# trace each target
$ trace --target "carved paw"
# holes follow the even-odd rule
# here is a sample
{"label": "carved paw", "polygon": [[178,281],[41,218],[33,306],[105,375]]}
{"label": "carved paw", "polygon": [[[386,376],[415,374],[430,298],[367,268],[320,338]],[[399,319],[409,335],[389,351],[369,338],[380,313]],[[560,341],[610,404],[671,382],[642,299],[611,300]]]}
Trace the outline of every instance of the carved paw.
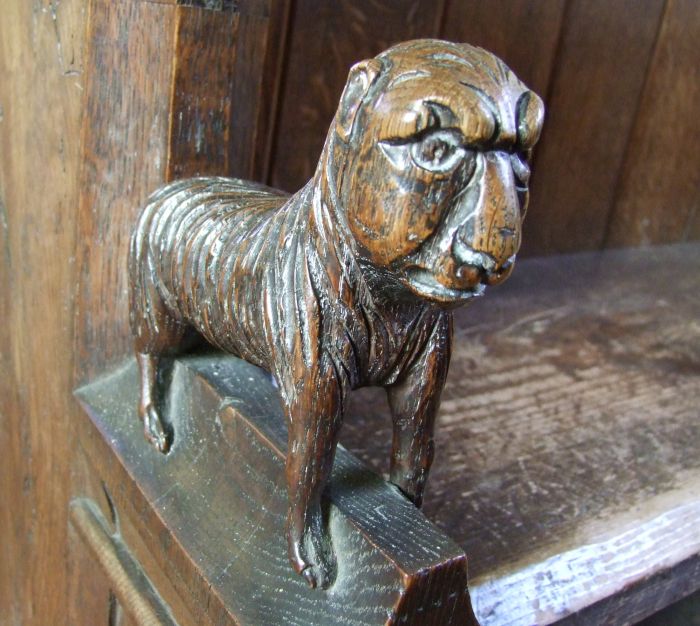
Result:
{"label": "carved paw", "polygon": [[323,529],[320,510],[316,515],[309,516],[312,520],[303,528],[294,528],[290,523],[288,531],[288,545],[290,561],[294,570],[305,578],[311,588],[319,587],[324,589],[329,587],[334,581],[337,571],[335,558],[328,535]]}
{"label": "carved paw", "polygon": [[170,439],[168,431],[164,425],[158,412],[153,405],[149,405],[140,408],[140,412],[144,427],[144,435],[147,441],[162,453],[168,453],[170,446]]}

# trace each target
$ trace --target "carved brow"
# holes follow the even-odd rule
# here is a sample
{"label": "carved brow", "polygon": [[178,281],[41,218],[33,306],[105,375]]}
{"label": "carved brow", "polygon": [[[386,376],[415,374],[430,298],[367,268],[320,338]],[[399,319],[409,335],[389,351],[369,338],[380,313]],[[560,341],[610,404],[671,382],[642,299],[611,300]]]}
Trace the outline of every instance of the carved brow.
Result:
{"label": "carved brow", "polygon": [[438,52],[426,56],[437,65],[445,67],[452,67],[456,64],[468,68],[472,71],[485,73],[496,85],[506,84],[509,79],[510,69],[499,59],[495,59],[495,68],[481,59],[468,59],[453,53],[445,52]]}
{"label": "carved brow", "polygon": [[437,127],[442,128],[448,128],[454,126],[457,122],[457,117],[450,107],[438,102],[426,100],[423,103],[429,112],[428,128],[433,128]]}
{"label": "carved brow", "polygon": [[479,97],[491,114],[494,121],[494,130],[491,136],[486,140],[489,142],[494,141],[500,133],[501,127],[500,117],[498,113],[498,108],[492,97],[482,89],[470,83],[463,81],[459,81],[461,85],[465,86],[475,92]]}
{"label": "carved brow", "polygon": [[389,82],[387,88],[391,88],[399,84],[407,81],[430,76],[430,73],[426,71],[417,69],[405,72],[397,76]]}

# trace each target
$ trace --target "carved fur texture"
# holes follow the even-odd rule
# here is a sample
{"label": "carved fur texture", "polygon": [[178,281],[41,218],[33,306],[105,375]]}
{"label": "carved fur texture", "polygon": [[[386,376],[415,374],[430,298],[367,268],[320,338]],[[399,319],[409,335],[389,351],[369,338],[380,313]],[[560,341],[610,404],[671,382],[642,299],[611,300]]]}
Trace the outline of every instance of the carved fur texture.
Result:
{"label": "carved fur texture", "polygon": [[288,540],[290,563],[313,586],[329,587],[335,575],[335,555],[323,522],[320,499],[331,469],[347,391],[363,385],[381,385],[387,389],[394,425],[390,479],[419,506],[433,456],[433,426],[450,359],[451,308],[466,303],[509,275],[520,241],[520,227],[526,208],[530,153],[539,135],[543,113],[541,100],[524,86],[500,60],[482,49],[433,40],[402,43],[352,68],[314,177],[292,197],[255,183],[227,178],[199,178],[174,182],[158,190],[146,204],[133,235],[129,261],[131,284],[131,320],[142,377],[142,395],[139,408],[147,439],[166,452],[173,437],[160,417],[156,391],[159,356],[180,351],[192,333],[271,372],[278,384],[289,425],[287,477],[289,499]]}

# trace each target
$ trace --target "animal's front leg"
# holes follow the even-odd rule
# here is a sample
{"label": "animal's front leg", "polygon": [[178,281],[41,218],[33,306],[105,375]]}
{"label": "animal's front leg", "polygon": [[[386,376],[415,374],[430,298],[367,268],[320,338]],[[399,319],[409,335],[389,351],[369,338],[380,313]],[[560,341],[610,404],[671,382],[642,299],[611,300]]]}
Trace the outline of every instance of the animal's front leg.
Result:
{"label": "animal's front leg", "polygon": [[333,581],[336,571],[335,557],[322,512],[321,497],[332,469],[338,434],[342,421],[342,405],[343,389],[333,370],[329,374],[318,377],[310,375],[301,391],[288,409],[289,436],[286,469],[289,503],[287,526],[289,557],[295,571],[304,576],[311,587],[328,587]]}
{"label": "animal's front leg", "polygon": [[393,422],[393,436],[390,473],[390,480],[401,489],[404,494],[420,508],[424,491],[434,454],[433,432],[435,420],[449,365],[451,334],[451,318],[446,315],[438,321],[422,352],[404,378],[387,389]]}

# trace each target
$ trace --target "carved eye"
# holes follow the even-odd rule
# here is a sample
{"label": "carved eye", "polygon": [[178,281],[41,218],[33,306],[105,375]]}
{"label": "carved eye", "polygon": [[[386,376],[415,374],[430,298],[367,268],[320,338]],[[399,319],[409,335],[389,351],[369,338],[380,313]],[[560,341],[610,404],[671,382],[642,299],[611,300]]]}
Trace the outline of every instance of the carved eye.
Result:
{"label": "carved eye", "polygon": [[410,151],[411,157],[415,164],[422,168],[432,172],[444,173],[454,169],[464,156],[466,151],[462,144],[462,139],[459,132],[447,129],[440,129],[428,133],[411,145]]}

